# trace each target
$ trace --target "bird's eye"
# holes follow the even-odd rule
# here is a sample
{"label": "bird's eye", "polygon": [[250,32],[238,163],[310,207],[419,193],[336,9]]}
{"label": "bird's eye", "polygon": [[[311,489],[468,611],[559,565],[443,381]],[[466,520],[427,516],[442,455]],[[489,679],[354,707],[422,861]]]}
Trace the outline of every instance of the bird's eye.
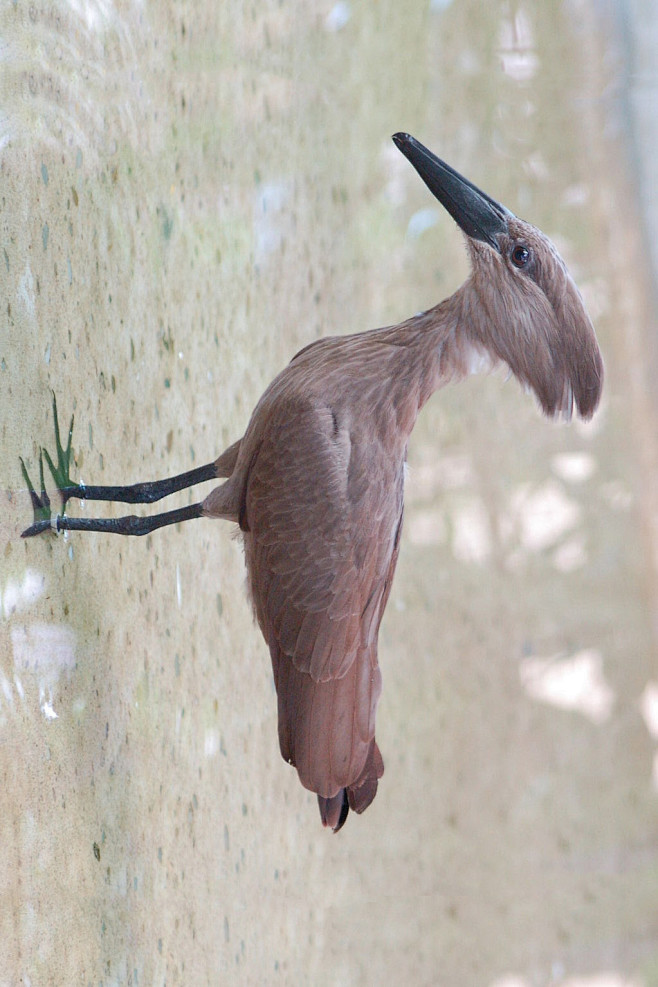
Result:
{"label": "bird's eye", "polygon": [[529,262],[531,255],[530,250],[524,244],[518,244],[512,249],[511,257],[513,264],[520,269],[525,267]]}

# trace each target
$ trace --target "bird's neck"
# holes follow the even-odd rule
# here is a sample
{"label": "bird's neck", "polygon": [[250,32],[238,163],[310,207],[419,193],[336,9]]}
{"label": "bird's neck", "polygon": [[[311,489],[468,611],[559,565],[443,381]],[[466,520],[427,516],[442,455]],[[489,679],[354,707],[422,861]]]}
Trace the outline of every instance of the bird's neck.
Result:
{"label": "bird's neck", "polygon": [[483,348],[472,331],[467,305],[467,285],[464,285],[451,296],[432,308],[413,317],[400,325],[381,331],[386,341],[396,347],[397,353],[391,364],[391,386],[395,392],[400,391],[399,400],[403,402],[402,391],[408,395],[411,428],[419,410],[437,389],[472,374],[490,369],[494,361],[491,354]]}

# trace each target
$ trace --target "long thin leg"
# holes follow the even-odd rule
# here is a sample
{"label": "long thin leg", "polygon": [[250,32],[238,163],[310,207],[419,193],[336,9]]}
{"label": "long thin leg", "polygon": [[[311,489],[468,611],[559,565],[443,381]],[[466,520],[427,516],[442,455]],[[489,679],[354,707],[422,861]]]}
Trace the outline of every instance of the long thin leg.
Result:
{"label": "long thin leg", "polygon": [[[98,486],[82,484],[69,484],[59,488],[62,499],[65,504],[70,498],[130,503],[153,503],[173,493],[207,481],[230,476],[237,461],[241,440],[238,440],[223,453],[216,461],[169,478],[153,481],[117,486]],[[55,473],[51,465],[51,472]]]}
{"label": "long thin leg", "polygon": [[67,486],[59,489],[64,502],[71,498],[129,503],[153,503],[175,492],[218,477],[215,463],[213,462],[170,478],[154,481],[137,483],[123,486],[95,486],[83,484]]}
{"label": "long thin leg", "polygon": [[125,535],[141,536],[161,527],[204,516],[202,502],[177,509],[151,516],[139,516],[131,515],[118,518],[82,518],[59,515],[55,518],[36,521],[22,533],[21,537],[26,538],[34,536],[49,530],[59,531],[66,530],[92,531]]}

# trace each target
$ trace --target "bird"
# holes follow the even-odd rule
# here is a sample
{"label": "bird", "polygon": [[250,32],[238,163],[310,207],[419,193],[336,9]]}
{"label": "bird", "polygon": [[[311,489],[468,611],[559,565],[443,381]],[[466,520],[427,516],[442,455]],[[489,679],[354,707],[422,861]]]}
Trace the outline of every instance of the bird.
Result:
{"label": "bird", "polygon": [[[200,517],[236,522],[242,534],[248,587],[254,613],[270,652],[278,709],[278,738],[282,758],[296,768],[302,786],[317,795],[322,824],[338,833],[351,811],[362,813],[374,800],[385,765],[375,737],[375,722],[382,681],[378,660],[378,634],[395,573],[403,524],[404,480],[408,443],[420,410],[435,391],[470,374],[501,365],[535,396],[543,413],[551,418],[592,417],[601,395],[605,369],[595,332],[576,284],[553,243],[542,232],[479,189],[408,133],[395,133],[392,140],[463,232],[470,261],[469,277],[449,298],[397,325],[316,340],[300,350],[264,391],[242,436],[211,463],[167,479],[118,487],[96,487],[70,482],[72,418],[66,450],[61,443],[53,394],[57,463],[44,453],[63,500],[61,513],[51,518],[40,453],[41,495],[36,494],[22,463],[36,518],[23,537],[49,530],[89,530],[139,536],[168,524]],[[156,515],[96,519],[67,516],[65,512],[69,497],[147,504],[202,481],[224,479],[200,502]]]}

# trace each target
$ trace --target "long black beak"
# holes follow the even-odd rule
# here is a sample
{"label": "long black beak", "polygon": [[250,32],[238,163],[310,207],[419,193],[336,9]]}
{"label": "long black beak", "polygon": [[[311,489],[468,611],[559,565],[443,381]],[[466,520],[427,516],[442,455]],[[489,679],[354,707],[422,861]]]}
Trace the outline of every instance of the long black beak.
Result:
{"label": "long black beak", "polygon": [[503,206],[487,195],[436,156],[417,140],[407,133],[395,133],[392,138],[398,148],[410,161],[434,196],[440,201],[467,236],[484,242],[500,252],[497,235],[508,232],[508,219],[514,215]]}

